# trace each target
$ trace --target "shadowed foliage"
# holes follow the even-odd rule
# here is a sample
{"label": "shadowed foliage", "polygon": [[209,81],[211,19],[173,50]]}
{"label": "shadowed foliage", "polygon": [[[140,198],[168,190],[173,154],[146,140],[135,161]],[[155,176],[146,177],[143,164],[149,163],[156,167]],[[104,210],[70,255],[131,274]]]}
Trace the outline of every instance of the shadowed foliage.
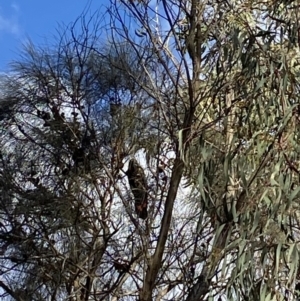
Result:
{"label": "shadowed foliage", "polygon": [[111,0],[105,15],[96,14],[89,19],[86,13],[60,32],[57,43],[48,47],[28,44],[19,59],[12,64],[11,74],[1,76],[0,131],[0,300],[131,301],[211,301],[215,300],[230,301],[294,301],[299,295],[300,273],[300,145],[300,111],[299,107],[300,83],[300,21],[298,1],[232,0],[228,1],[170,0],[145,1]]}

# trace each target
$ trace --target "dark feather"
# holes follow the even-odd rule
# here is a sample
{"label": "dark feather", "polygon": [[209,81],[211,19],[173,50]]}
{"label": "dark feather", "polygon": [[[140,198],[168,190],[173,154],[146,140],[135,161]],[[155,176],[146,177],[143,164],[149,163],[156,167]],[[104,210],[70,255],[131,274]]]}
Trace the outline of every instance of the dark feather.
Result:
{"label": "dark feather", "polygon": [[134,197],[135,201],[135,210],[138,217],[142,219],[146,219],[148,217],[147,206],[147,185],[146,178],[144,172],[142,168],[137,162],[135,159],[131,159],[126,174],[128,178],[130,187]]}

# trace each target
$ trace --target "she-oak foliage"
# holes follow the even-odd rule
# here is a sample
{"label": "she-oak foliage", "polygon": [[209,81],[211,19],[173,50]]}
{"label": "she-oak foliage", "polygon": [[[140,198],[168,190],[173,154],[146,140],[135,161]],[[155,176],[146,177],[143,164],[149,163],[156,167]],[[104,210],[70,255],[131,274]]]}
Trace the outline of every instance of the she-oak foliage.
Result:
{"label": "she-oak foliage", "polygon": [[0,283],[2,300],[138,300],[142,301],[161,300],[243,300],[297,300],[300,292],[299,239],[299,141],[300,109],[299,105],[300,7],[298,1],[202,1],[196,0],[112,1],[103,21],[98,17],[87,18],[86,13],[59,36],[57,45],[49,48],[39,48],[29,44],[18,61],[12,64],[12,73],[1,79],[0,234]]}

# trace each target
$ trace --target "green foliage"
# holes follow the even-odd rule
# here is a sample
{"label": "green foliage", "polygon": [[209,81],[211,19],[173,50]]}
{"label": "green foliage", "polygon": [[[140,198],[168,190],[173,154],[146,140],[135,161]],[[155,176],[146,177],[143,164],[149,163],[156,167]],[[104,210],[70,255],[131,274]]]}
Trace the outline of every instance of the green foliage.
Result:
{"label": "green foliage", "polygon": [[[300,122],[299,91],[299,77],[300,65],[298,7],[294,1],[162,1],[154,3],[145,1],[111,1],[109,35],[106,45],[99,45],[100,19],[95,20],[94,34],[90,34],[88,28],[93,23],[82,18],[81,32],[76,34],[76,23],[61,35],[58,45],[45,49],[28,45],[21,59],[13,64],[13,75],[2,80],[1,140],[0,188],[2,195],[0,206],[0,228],[1,258],[5,263],[1,270],[7,282],[0,282],[3,292],[18,300],[22,287],[26,286],[25,296],[31,300],[57,299],[104,300],[215,300],[296,300],[300,280],[299,255],[299,126]],[[132,175],[126,181],[127,162],[136,162],[143,185]],[[146,206],[142,221],[136,214],[139,205]]]}

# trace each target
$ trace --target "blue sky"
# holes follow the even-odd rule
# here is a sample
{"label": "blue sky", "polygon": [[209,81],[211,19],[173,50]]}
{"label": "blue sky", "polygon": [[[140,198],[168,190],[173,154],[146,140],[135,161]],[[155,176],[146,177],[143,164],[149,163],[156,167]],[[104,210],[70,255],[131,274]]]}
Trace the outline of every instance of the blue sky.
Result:
{"label": "blue sky", "polygon": [[53,0],[49,1],[41,0],[4,0],[0,2],[0,72],[7,71],[8,63],[14,59],[18,58],[22,45],[30,38],[34,44],[44,44],[45,40],[53,38],[56,34],[56,31],[61,24],[68,24],[76,19],[84,10],[89,4],[89,11],[92,13],[100,8],[104,9],[104,4],[108,5],[109,0]]}

